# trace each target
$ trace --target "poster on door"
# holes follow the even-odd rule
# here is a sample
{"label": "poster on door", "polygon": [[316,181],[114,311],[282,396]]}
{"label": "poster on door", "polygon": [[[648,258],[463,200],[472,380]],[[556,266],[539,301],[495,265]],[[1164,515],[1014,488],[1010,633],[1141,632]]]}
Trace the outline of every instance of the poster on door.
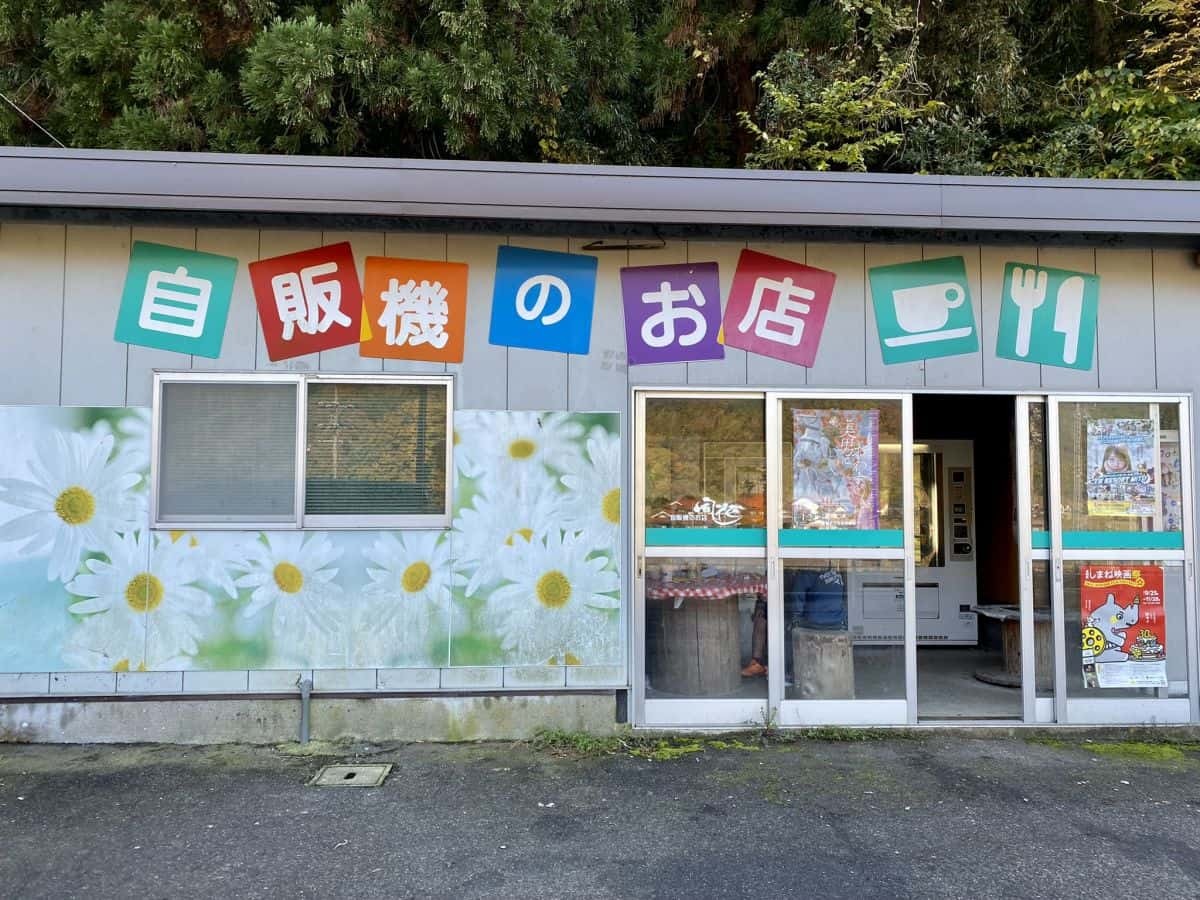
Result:
{"label": "poster on door", "polygon": [[1141,565],[1111,566],[1084,566],[1081,570],[1082,665],[1085,688],[1125,688],[1166,687],[1166,627],[1162,567]]}
{"label": "poster on door", "polygon": [[792,513],[793,527],[811,529],[873,530],[879,528],[878,457],[878,410],[794,409],[793,414],[793,492]]}
{"label": "poster on door", "polygon": [[1088,420],[1086,424],[1088,473],[1086,483],[1088,516],[1133,517],[1154,516],[1158,507],[1158,486],[1156,476],[1156,426],[1152,419],[1108,418]]}

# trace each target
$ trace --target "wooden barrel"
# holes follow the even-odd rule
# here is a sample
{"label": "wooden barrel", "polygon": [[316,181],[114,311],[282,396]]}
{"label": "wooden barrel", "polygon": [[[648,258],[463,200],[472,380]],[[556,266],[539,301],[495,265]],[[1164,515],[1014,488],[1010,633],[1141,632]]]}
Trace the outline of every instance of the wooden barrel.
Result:
{"label": "wooden barrel", "polygon": [[741,669],[738,600],[736,594],[716,599],[684,599],[677,609],[673,597],[647,601],[647,626],[653,648],[647,659],[648,673],[653,690],[665,693],[693,697],[718,697],[736,693],[741,685]]}

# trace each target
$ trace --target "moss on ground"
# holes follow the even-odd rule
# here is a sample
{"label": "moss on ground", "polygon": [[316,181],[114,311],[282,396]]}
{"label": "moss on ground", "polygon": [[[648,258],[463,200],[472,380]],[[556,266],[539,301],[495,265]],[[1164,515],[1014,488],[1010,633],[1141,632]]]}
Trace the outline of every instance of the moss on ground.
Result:
{"label": "moss on ground", "polygon": [[598,736],[586,733],[563,730],[540,731],[530,743],[534,749],[562,757],[583,758],[624,755],[657,761],[667,761],[709,751],[755,752],[771,747],[794,747],[806,741],[851,742],[894,740],[911,740],[919,737],[916,733],[902,730],[828,727],[820,728],[782,730],[771,728],[729,733],[718,736],[638,732],[628,729],[614,735]]}
{"label": "moss on ground", "polygon": [[1122,741],[1081,739],[1039,736],[1028,739],[1031,743],[1062,750],[1074,750],[1095,756],[1161,764],[1200,763],[1200,742],[1188,740],[1175,740],[1167,736],[1152,740],[1126,740]]}

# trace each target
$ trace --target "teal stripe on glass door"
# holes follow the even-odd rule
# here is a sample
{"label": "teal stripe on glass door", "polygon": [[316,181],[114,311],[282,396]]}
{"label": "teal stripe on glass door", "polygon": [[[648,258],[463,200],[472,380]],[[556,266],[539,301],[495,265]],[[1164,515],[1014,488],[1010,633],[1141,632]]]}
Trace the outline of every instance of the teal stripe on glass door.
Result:
{"label": "teal stripe on glass door", "polygon": [[[1103,550],[1108,549],[1131,550],[1182,550],[1184,545],[1182,532],[1115,532],[1093,531],[1064,531],[1063,536],[1063,548],[1067,550]],[[1046,531],[1034,531],[1032,535],[1032,549],[1050,549],[1051,544],[1050,533]]]}
{"label": "teal stripe on glass door", "polygon": [[897,529],[853,530],[811,529],[780,529],[779,534],[779,547],[801,548],[806,547],[898,548],[903,546],[903,530]]}
{"label": "teal stripe on glass door", "polygon": [[766,547],[766,528],[736,528],[670,527],[668,528],[647,528],[645,532],[645,542],[647,547]]}

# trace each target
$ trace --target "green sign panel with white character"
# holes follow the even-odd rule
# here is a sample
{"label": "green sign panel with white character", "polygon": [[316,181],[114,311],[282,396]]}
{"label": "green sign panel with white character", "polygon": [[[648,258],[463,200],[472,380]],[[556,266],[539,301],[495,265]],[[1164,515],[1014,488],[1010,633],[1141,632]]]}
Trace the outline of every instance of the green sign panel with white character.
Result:
{"label": "green sign panel with white character", "polygon": [[1100,278],[1093,274],[1009,262],[1005,268],[996,351],[997,357],[1087,371],[1092,367],[1097,321]]}

